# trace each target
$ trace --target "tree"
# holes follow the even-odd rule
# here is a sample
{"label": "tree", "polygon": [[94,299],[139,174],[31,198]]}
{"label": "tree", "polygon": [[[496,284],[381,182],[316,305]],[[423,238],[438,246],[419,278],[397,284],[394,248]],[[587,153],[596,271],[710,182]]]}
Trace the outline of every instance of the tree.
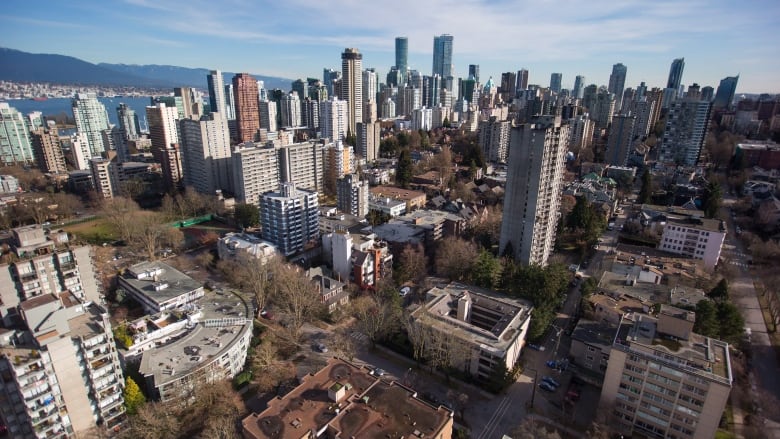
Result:
{"label": "tree", "polygon": [[518,439],[561,439],[560,434],[554,429],[549,430],[541,423],[530,419],[522,422],[512,433],[512,437]]}
{"label": "tree", "polygon": [[399,258],[398,266],[394,273],[397,284],[402,284],[408,281],[418,281],[424,277],[427,271],[427,262],[424,251],[419,245],[413,246],[407,243]]}
{"label": "tree", "polygon": [[398,140],[394,137],[390,137],[380,141],[380,155],[384,157],[396,157],[399,149],[399,144]]}
{"label": "tree", "polygon": [[347,145],[355,147],[356,143],[356,137],[355,133],[352,133],[351,130],[348,130],[347,134],[343,142]]}
{"label": "tree", "polygon": [[491,253],[486,250],[482,250],[479,255],[471,270],[471,280],[475,285],[486,288],[491,289],[497,286],[501,277],[501,265],[498,259],[494,257]]}
{"label": "tree", "polygon": [[450,118],[445,117],[445,118],[442,124],[444,128],[449,128],[451,127],[451,123],[449,119]]}
{"label": "tree", "polygon": [[399,304],[389,301],[380,301],[376,296],[370,295],[360,297],[352,301],[352,313],[357,321],[356,323],[358,330],[367,336],[373,345],[393,332],[399,321],[401,310]]}
{"label": "tree", "polygon": [[136,218],[141,210],[137,203],[127,198],[121,197],[115,197],[113,198],[104,200],[101,207],[101,215],[110,223],[117,233],[120,239],[130,242],[135,233],[136,227]]}
{"label": "tree", "polygon": [[146,214],[137,216],[134,221],[134,226],[135,232],[132,237],[133,242],[138,242],[149,260],[155,260],[159,251],[165,247],[170,247],[177,248],[183,241],[183,233],[178,229],[165,224],[165,218],[160,214],[148,212]]}
{"label": "tree", "polygon": [[146,403],[146,398],[137,384],[129,375],[126,379],[126,383],[124,391],[124,402],[126,409],[128,415],[135,415],[140,407]]}
{"label": "tree", "polygon": [[272,271],[274,302],[278,310],[282,312],[288,319],[288,328],[292,336],[297,338],[304,323],[308,321],[316,314],[317,309],[321,306],[319,294],[315,291],[315,286],[298,267],[288,264],[275,264]]}
{"label": "tree", "polygon": [[403,148],[400,153],[398,159],[396,171],[396,184],[403,188],[408,188],[412,178],[412,166],[411,154],[408,148]]}
{"label": "tree", "polygon": [[55,212],[59,218],[70,218],[74,216],[76,212],[83,210],[84,206],[81,200],[77,196],[63,192],[59,192],[52,195],[52,203],[57,205]]}
{"label": "tree", "polygon": [[741,339],[744,333],[745,321],[735,304],[729,302],[718,302],[717,307],[718,335],[720,340],[726,341],[732,344],[737,344]]}
{"label": "tree", "polygon": [[722,278],[714,288],[709,292],[708,296],[714,300],[719,301],[724,301],[728,300],[729,296],[729,287],[728,282],[726,278]]}
{"label": "tree", "polygon": [[272,287],[273,285],[272,274],[279,270],[279,266],[283,264],[278,258],[274,257],[268,259],[258,258],[245,252],[241,252],[236,261],[228,262],[233,266],[229,268],[232,274],[231,278],[243,291],[247,291],[253,295],[258,310],[265,308],[274,291]]}
{"label": "tree", "polygon": [[450,147],[446,146],[443,146],[440,153],[435,156],[434,159],[433,165],[436,171],[438,171],[442,183],[442,187],[446,186],[448,183],[452,174],[452,156]]}
{"label": "tree", "polygon": [[694,332],[713,338],[718,336],[718,325],[717,308],[715,304],[708,300],[700,300],[696,306],[696,314],[694,326]]}
{"label": "tree", "polygon": [[139,197],[146,189],[145,184],[143,180],[139,178],[132,178],[134,179],[127,180],[120,183],[120,189],[119,191],[122,196],[129,199],[135,199]]}
{"label": "tree", "polygon": [[260,219],[259,209],[257,205],[249,203],[239,203],[235,205],[234,217],[239,226],[243,228],[255,227],[255,226],[259,225]]}
{"label": "tree", "polygon": [[437,274],[452,280],[463,280],[469,278],[471,269],[479,255],[477,247],[473,242],[468,241],[455,237],[447,237],[440,241],[436,250],[436,258],[434,262],[434,266]]}
{"label": "tree", "polygon": [[707,218],[713,218],[717,216],[721,204],[722,196],[721,188],[719,183],[715,181],[710,181],[707,185],[704,192],[703,207],[704,213]]}
{"label": "tree", "polygon": [[639,203],[643,204],[647,204],[652,201],[653,185],[652,176],[649,170],[650,169],[646,169],[642,176],[642,185],[637,199]]}

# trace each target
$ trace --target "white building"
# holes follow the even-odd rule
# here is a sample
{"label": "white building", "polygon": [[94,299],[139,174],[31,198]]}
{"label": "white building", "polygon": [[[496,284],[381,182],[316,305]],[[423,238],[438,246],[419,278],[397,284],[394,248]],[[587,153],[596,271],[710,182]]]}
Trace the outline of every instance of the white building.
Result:
{"label": "white building", "polygon": [[528,264],[546,265],[547,261],[553,250],[558,219],[565,156],[569,139],[569,126],[561,123],[560,117],[540,116],[527,123],[512,129],[506,190],[504,200],[504,212],[500,240],[500,254],[504,254],[510,246],[516,260]]}
{"label": "white building", "polygon": [[369,196],[369,210],[389,215],[391,217],[396,217],[406,213],[406,201],[402,200],[398,200],[387,197],[378,196],[371,194]]}
{"label": "white building", "polygon": [[710,102],[691,99],[682,99],[671,104],[667,118],[665,130],[660,143],[660,153],[659,162],[673,162],[681,165],[692,166],[697,163],[706,134],[712,105]]}
{"label": "white building", "polygon": [[[277,150],[278,156],[279,178],[282,182],[294,183],[298,188],[314,191],[321,191],[323,187],[324,170],[323,153],[323,145],[319,142],[315,142],[309,141],[295,144],[285,145]],[[269,190],[274,190],[278,188],[277,184]]]}
{"label": "white building", "polygon": [[145,313],[152,314],[186,307],[204,296],[204,290],[201,284],[178,270],[160,261],[138,263],[126,269],[124,273],[118,277],[118,286],[144,307]]}
{"label": "white building", "polygon": [[[348,132],[355,133],[356,129],[356,124],[363,121],[363,87],[362,54],[355,48],[346,48],[341,55],[342,63],[342,78],[340,98],[348,103],[347,122],[346,126]],[[334,138],[331,140],[344,140]]]}
{"label": "white building", "polygon": [[283,255],[289,256],[303,250],[306,244],[316,241],[319,237],[318,218],[319,214],[318,193],[297,189],[294,183],[280,183],[278,192],[265,193],[261,198],[260,211],[263,237],[277,246]]}
{"label": "white building", "polygon": [[29,132],[31,129],[26,121],[25,117],[14,108],[10,107],[8,103],[2,102],[0,105],[0,164],[7,165],[22,165],[31,164],[34,160],[32,145]]}
{"label": "white building", "polygon": [[299,127],[302,125],[301,108],[301,101],[297,92],[293,91],[285,95],[280,102],[281,112],[281,127]]}
{"label": "white building", "polygon": [[271,258],[279,252],[275,245],[256,236],[244,233],[232,233],[228,233],[217,242],[218,255],[221,260],[234,259],[239,258],[239,255],[245,254],[265,261]]}
{"label": "white building", "polygon": [[152,151],[158,161],[162,161],[162,152],[174,143],[179,143],[178,129],[177,122],[179,115],[177,107],[170,107],[163,103],[159,103],[155,106],[147,106],[146,111],[149,134],[152,144]]}
{"label": "white building", "polygon": [[274,148],[248,142],[235,147],[232,155],[233,185],[236,201],[259,205],[261,196],[265,193],[273,191],[279,185],[279,171],[277,163],[277,152]]}
{"label": "white building", "polygon": [[193,187],[199,193],[213,195],[218,189],[234,193],[231,172],[230,132],[227,119],[224,111],[220,112],[213,112],[208,116],[204,116],[201,120],[183,119],[179,122],[179,134],[181,142],[182,164],[182,170],[185,186]]}
{"label": "white building", "polygon": [[78,133],[82,134],[90,152],[89,158],[101,154],[105,149],[103,142],[102,131],[109,128],[109,121],[107,112],[104,105],[98,100],[96,93],[79,93],[72,101],[71,105]]}
{"label": "white building", "polygon": [[432,129],[433,116],[433,112],[431,108],[423,107],[414,109],[411,114],[412,116],[412,130],[421,130],[428,131]]}
{"label": "white building", "polygon": [[348,118],[349,108],[347,102],[332,96],[326,101],[320,102],[319,122],[320,124],[321,137],[329,139],[332,141],[342,141],[346,138],[348,127]]}
{"label": "white building", "polygon": [[108,199],[113,198],[119,187],[118,184],[118,179],[115,170],[115,165],[113,162],[101,157],[94,157],[89,160],[90,171],[92,175],[94,186],[96,191],[101,198]]}
{"label": "white building", "polygon": [[582,115],[578,115],[569,120],[571,136],[570,137],[569,146],[570,150],[577,152],[589,148],[593,141],[594,123],[587,114]]}
{"label": "white building", "polygon": [[277,111],[276,102],[264,100],[260,100],[259,105],[260,128],[265,129],[269,132],[274,132],[278,131],[277,120]]}
{"label": "white building", "polygon": [[726,230],[723,223],[719,220],[690,217],[682,219],[669,219],[664,227],[659,249],[672,253],[684,255],[695,259],[702,260],[704,267],[711,270],[717,265],[726,234]]}
{"label": "white building", "polygon": [[340,178],[336,181],[337,197],[337,204],[338,208],[341,212],[363,218],[368,214],[369,208],[368,202],[369,194],[369,185],[367,181],[360,181],[358,174],[348,174]]}
{"label": "white building", "polygon": [[478,142],[483,151],[484,157],[491,162],[500,163],[506,163],[508,156],[510,137],[511,122],[506,120],[499,120],[495,117],[491,117],[489,121],[483,121],[479,123]]}

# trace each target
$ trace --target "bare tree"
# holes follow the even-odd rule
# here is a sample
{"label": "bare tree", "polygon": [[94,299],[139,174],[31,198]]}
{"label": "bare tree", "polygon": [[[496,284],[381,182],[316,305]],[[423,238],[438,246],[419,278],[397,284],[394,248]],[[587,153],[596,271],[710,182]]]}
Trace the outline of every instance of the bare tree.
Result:
{"label": "bare tree", "polygon": [[321,305],[319,296],[314,285],[299,268],[288,264],[277,264],[273,269],[273,292],[277,308],[289,318],[288,328],[293,336],[297,337],[303,324],[311,319]]}
{"label": "bare tree", "polygon": [[354,359],[357,349],[356,342],[354,338],[350,336],[347,329],[341,328],[333,332],[329,341],[331,350],[333,351],[336,356],[346,359],[350,361]]}
{"label": "bare tree", "polygon": [[477,246],[472,242],[454,237],[448,237],[439,242],[436,254],[436,258],[434,264],[437,274],[454,280],[462,280],[468,278],[472,267],[479,254]]}
{"label": "bare tree", "polygon": [[69,218],[75,215],[75,212],[83,210],[84,206],[80,199],[75,195],[62,192],[52,194],[52,202],[57,205],[55,212],[59,218]]}
{"label": "bare tree", "polygon": [[392,332],[398,323],[400,314],[400,308],[392,302],[386,301],[381,301],[375,296],[370,295],[360,297],[352,301],[352,311],[357,321],[356,324],[358,329],[363,333],[367,335],[373,346],[378,341]]}
{"label": "bare tree", "polygon": [[122,240],[130,241],[135,231],[136,220],[140,210],[138,204],[131,200],[123,197],[115,197],[113,198],[104,200],[101,207],[101,214],[114,228]]}
{"label": "bare tree", "polygon": [[512,433],[512,437],[516,439],[561,439],[560,435],[554,428],[549,430],[541,423],[528,418],[520,424]]}
{"label": "bare tree", "polygon": [[183,241],[183,233],[178,229],[169,226],[163,222],[164,220],[160,214],[146,214],[136,216],[134,223],[136,230],[132,238],[134,241],[138,242],[150,260],[156,260],[158,251],[166,246],[175,247],[179,247]]}
{"label": "bare tree", "polygon": [[403,283],[409,281],[418,281],[424,277],[427,271],[427,260],[424,251],[420,245],[414,246],[408,243],[400,255],[399,262],[399,268],[395,273],[398,283]]}

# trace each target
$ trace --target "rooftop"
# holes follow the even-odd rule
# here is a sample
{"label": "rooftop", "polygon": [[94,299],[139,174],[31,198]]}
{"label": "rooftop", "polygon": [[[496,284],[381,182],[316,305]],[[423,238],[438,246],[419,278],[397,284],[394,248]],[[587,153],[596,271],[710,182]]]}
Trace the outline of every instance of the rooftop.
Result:
{"label": "rooftop", "polygon": [[303,437],[310,431],[320,431],[326,426],[331,433],[328,437],[416,437],[428,436],[433,437],[450,423],[452,412],[444,407],[434,407],[418,399],[414,391],[395,383],[385,382],[371,375],[369,369],[357,366],[333,357],[325,367],[314,374],[305,376],[300,385],[283,397],[278,397],[270,401],[263,412],[250,415],[242,421],[245,438],[280,438]]}
{"label": "rooftop", "polygon": [[410,201],[419,197],[425,197],[425,193],[391,186],[377,186],[370,189],[371,194],[382,197],[388,197],[406,201]]}
{"label": "rooftop", "polygon": [[583,319],[579,320],[571,336],[572,340],[577,340],[590,345],[597,345],[603,348],[608,348],[613,344],[618,333],[620,326],[603,324],[592,320]]}
{"label": "rooftop", "polygon": [[669,218],[667,223],[694,229],[715,232],[725,233],[725,227],[721,220],[704,218],[695,218],[692,217],[681,219],[673,218]]}
{"label": "rooftop", "polygon": [[667,301],[669,289],[668,285],[658,284],[643,282],[628,282],[626,278],[632,276],[625,274],[605,271],[598,285],[599,289],[614,296],[623,296],[631,297],[643,302],[661,303]]}
{"label": "rooftop", "polygon": [[200,283],[162,261],[146,261],[129,267],[121,277],[121,281],[128,286],[147,297],[158,305],[202,287]]}

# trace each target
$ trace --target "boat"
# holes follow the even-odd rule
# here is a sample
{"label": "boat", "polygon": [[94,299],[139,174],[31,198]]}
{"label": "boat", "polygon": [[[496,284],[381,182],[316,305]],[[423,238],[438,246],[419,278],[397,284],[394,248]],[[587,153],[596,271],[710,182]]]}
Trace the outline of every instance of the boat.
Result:
{"label": "boat", "polygon": [[36,101],[47,101],[49,97],[43,96],[40,97],[35,97],[31,98],[31,100]]}

